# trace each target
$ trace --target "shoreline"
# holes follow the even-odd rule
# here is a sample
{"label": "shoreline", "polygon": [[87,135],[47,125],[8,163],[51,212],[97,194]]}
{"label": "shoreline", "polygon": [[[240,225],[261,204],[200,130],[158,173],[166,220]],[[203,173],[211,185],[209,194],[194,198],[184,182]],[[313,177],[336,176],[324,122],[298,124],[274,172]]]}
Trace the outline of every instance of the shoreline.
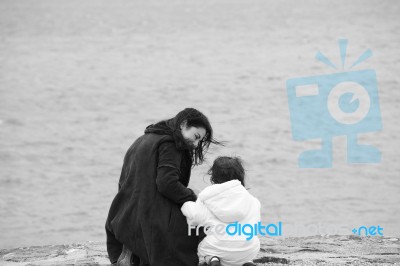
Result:
{"label": "shoreline", "polygon": [[[261,242],[261,249],[257,257],[254,261],[257,265],[378,265],[400,265],[400,239],[397,237],[361,237],[353,235],[334,235],[329,236],[290,237],[286,238],[260,238]],[[107,254],[105,242],[90,242],[58,245],[35,246],[6,249],[0,249],[0,265],[106,265],[110,265]]]}

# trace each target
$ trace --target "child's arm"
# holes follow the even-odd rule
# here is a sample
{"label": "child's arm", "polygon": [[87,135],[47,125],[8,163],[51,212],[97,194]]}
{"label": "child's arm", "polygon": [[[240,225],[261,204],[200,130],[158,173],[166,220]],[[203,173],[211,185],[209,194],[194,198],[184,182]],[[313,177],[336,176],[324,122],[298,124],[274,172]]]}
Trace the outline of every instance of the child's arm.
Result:
{"label": "child's arm", "polygon": [[212,216],[211,212],[208,209],[202,202],[199,198],[196,202],[190,201],[185,202],[181,208],[182,212],[186,217],[188,222],[188,224],[195,225],[206,225],[209,220]]}

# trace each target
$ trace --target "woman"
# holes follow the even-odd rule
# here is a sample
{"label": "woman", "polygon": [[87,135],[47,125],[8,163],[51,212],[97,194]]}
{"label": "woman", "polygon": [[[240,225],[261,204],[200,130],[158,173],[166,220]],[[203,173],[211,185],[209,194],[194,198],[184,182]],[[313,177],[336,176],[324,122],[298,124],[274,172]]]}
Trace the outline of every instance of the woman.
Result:
{"label": "woman", "polygon": [[107,249],[111,263],[118,265],[185,266],[193,266],[198,264],[197,250],[198,238],[195,234],[188,234],[188,226],[185,217],[180,210],[183,203],[196,200],[196,196],[192,190],[187,187],[190,179],[191,167],[202,163],[206,152],[211,143],[220,144],[213,139],[213,130],[206,116],[194,108],[186,108],[171,119],[159,122],[146,128],[145,134],[137,139],[128,150],[125,156],[119,183],[119,190],[111,205],[106,223],[107,243]]}

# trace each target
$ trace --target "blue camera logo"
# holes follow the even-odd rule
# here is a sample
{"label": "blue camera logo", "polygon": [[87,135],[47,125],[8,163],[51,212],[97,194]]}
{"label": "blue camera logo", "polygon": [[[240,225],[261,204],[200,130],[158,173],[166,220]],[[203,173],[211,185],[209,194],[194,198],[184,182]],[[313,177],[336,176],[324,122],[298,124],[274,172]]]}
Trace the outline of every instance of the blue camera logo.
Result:
{"label": "blue camera logo", "polygon": [[[376,132],[382,129],[376,74],[373,69],[350,71],[331,74],[288,79],[286,82],[293,139],[297,141],[319,139],[323,140],[321,149],[304,151],[300,154],[298,163],[300,168],[327,168],[332,167],[332,137],[343,135],[347,136],[347,163],[377,163],[381,161],[381,153],[377,148],[369,145],[362,145],[357,143],[357,135],[361,133]],[[347,44],[347,40],[339,40],[339,44],[343,69],[344,67]],[[316,59],[337,70],[337,67],[331,61],[318,51]],[[350,69],[373,55],[369,48],[355,63],[351,65]]]}

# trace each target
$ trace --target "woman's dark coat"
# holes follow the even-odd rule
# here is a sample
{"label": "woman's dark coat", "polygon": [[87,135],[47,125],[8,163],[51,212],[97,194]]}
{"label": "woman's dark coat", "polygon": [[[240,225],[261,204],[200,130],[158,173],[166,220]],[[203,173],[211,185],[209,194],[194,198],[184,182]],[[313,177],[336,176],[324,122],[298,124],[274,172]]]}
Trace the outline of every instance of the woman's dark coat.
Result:
{"label": "woman's dark coat", "polygon": [[122,250],[123,244],[141,259],[141,265],[148,264],[152,266],[191,266],[198,265],[197,247],[199,238],[192,232],[192,236],[188,236],[188,225],[180,209],[181,205],[187,201],[196,201],[196,195],[187,187],[189,182],[192,161],[188,150],[177,148],[176,142],[172,136],[171,129],[164,121],[147,127],[144,135],[137,139],[128,150],[125,157],[119,182],[119,191],[115,197],[110,208],[106,224],[107,242],[107,249],[111,263],[117,260]]}

